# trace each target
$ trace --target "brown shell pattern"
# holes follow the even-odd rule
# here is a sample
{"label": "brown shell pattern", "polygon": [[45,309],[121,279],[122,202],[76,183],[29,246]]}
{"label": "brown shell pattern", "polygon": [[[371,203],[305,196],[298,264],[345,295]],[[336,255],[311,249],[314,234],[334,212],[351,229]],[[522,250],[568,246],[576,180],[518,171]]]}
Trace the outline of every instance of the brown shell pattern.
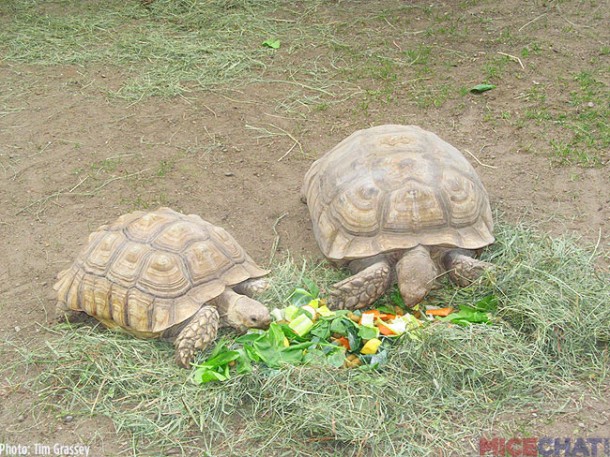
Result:
{"label": "brown shell pattern", "polygon": [[362,258],[393,250],[411,248],[420,244],[432,246],[441,245],[475,249],[491,244],[494,240],[492,215],[487,193],[474,169],[458,150],[432,133],[415,126],[383,125],[355,132],[315,162],[306,175],[302,192],[307,200],[316,239],[324,255],[333,260]]}
{"label": "brown shell pattern", "polygon": [[228,232],[207,222],[195,215],[183,215],[166,207],[147,213],[139,211],[122,216],[114,223],[100,228],[90,235],[88,243],[70,268],[61,272],[54,287],[58,294],[58,301],[73,310],[83,311],[99,320],[108,327],[120,327],[140,336],[154,337],[170,327],[190,318],[203,304],[220,295],[225,289],[249,279],[264,276],[269,271],[261,269]]}

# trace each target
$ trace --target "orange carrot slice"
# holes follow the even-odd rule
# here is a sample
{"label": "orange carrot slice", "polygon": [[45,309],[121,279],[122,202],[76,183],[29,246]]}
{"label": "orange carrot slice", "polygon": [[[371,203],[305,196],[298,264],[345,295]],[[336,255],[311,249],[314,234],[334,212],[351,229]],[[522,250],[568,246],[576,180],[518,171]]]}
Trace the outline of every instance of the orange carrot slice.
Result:
{"label": "orange carrot slice", "polygon": [[348,350],[350,350],[350,346],[349,341],[346,337],[342,337],[334,340],[335,342],[344,347]]}
{"label": "orange carrot slice", "polygon": [[377,324],[377,328],[379,329],[380,334],[384,335],[385,336],[390,336],[395,335],[395,332],[393,330],[386,326],[378,322]]}
{"label": "orange carrot slice", "polygon": [[445,308],[433,309],[429,309],[424,312],[428,315],[434,316],[445,317],[449,315],[449,314],[453,312],[454,308],[450,307],[443,307]]}

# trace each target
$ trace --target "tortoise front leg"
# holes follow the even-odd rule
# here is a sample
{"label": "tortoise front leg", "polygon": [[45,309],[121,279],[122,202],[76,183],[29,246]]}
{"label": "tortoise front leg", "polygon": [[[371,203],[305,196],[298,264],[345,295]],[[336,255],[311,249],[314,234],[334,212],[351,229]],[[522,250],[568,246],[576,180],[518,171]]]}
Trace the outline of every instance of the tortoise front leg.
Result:
{"label": "tortoise front leg", "polygon": [[219,315],[217,309],[213,306],[206,305],[199,310],[179,333],[174,342],[176,352],[175,357],[177,364],[184,368],[188,368],[193,360],[196,352],[204,350],[216,337],[219,325]]}
{"label": "tortoise front leg", "polygon": [[421,302],[434,286],[439,273],[436,265],[430,256],[430,252],[424,246],[418,246],[414,248],[406,251],[396,265],[398,285],[400,292],[406,306],[411,307]]}
{"label": "tortoise front leg", "polygon": [[391,272],[391,267],[387,260],[381,260],[351,276],[333,285],[330,292],[329,301],[329,306],[334,309],[358,309],[367,307],[373,303],[386,292],[390,285],[392,277]]}
{"label": "tortoise front leg", "polygon": [[269,281],[265,278],[252,278],[254,279],[249,279],[237,285],[233,286],[233,290],[237,293],[251,297],[261,294],[267,290],[270,286]]}
{"label": "tortoise front leg", "polygon": [[463,249],[450,249],[442,255],[442,261],[444,267],[448,273],[451,280],[456,284],[463,287],[467,286],[483,274],[484,271],[492,267],[494,265],[474,258],[474,251]]}

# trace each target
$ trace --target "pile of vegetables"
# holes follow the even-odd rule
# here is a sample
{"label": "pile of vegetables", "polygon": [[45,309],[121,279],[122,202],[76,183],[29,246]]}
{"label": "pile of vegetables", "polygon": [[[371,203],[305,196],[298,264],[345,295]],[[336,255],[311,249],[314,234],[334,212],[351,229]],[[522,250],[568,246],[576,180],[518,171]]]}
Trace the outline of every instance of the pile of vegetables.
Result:
{"label": "pile of vegetables", "polygon": [[196,366],[193,375],[194,381],[201,384],[213,381],[223,381],[230,378],[232,372],[242,374],[251,372],[255,364],[262,364],[270,368],[280,368],[284,365],[325,364],[339,368],[377,369],[386,361],[389,349],[396,340],[403,336],[416,340],[422,337],[423,324],[436,320],[443,320],[460,325],[469,325],[473,323],[489,323],[490,312],[495,306],[495,296],[486,297],[473,306],[464,306],[457,310],[450,308],[429,309],[422,313],[418,311],[406,312],[397,293],[393,297],[398,304],[364,311],[330,310],[324,299],[319,297],[319,289],[312,281],[304,280],[305,288],[296,288],[289,298],[290,305],[282,309],[275,308],[271,313],[274,320],[267,330],[253,329],[232,341],[225,339],[220,340],[206,361]]}

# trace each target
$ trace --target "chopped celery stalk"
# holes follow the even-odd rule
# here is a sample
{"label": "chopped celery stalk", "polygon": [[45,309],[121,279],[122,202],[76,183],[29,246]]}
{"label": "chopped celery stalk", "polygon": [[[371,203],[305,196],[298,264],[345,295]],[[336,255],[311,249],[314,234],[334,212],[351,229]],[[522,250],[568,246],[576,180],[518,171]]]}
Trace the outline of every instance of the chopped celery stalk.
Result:
{"label": "chopped celery stalk", "polygon": [[317,314],[316,310],[312,307],[308,305],[304,305],[306,306],[302,306],[301,309],[307,312],[311,315],[311,319],[314,320],[316,319]]}
{"label": "chopped celery stalk", "polygon": [[377,327],[383,335],[388,336],[398,336],[398,335],[395,330],[401,330],[401,328],[392,328],[392,324],[388,325],[388,322],[385,322],[379,318],[376,318],[376,323]]}
{"label": "chopped celery stalk", "polygon": [[361,315],[360,325],[367,326],[373,326],[375,318],[374,314],[370,313],[365,313]]}
{"label": "chopped celery stalk", "polygon": [[363,354],[376,354],[379,348],[382,343],[382,341],[376,338],[374,338],[367,341],[367,342],[362,348],[360,352]]}
{"label": "chopped celery stalk", "polygon": [[289,323],[289,327],[298,335],[302,337],[310,331],[314,324],[312,320],[308,316],[304,314],[300,314]]}
{"label": "chopped celery stalk", "polygon": [[300,309],[297,306],[291,305],[284,309],[284,319],[290,322],[291,321],[295,318]]}
{"label": "chopped celery stalk", "polygon": [[322,316],[327,317],[335,315],[335,312],[330,310],[327,306],[320,306],[317,311]]}
{"label": "chopped celery stalk", "polygon": [[394,320],[399,319],[406,323],[406,331],[410,331],[415,329],[421,326],[421,322],[414,316],[411,314],[406,314],[402,316],[399,317]]}
{"label": "chopped celery stalk", "polygon": [[397,335],[401,335],[401,334],[405,333],[406,329],[407,329],[407,325],[405,321],[399,318],[397,318],[390,321],[383,323],[383,325],[384,325]]}
{"label": "chopped celery stalk", "polygon": [[272,317],[273,317],[275,321],[279,321],[284,320],[284,311],[280,309],[276,308],[274,308],[270,313]]}
{"label": "chopped celery stalk", "polygon": [[405,332],[409,332],[419,327],[421,324],[414,315],[408,314],[399,317],[397,317],[387,322],[378,321],[378,323],[383,325],[388,328],[397,335],[401,335],[405,333]]}
{"label": "chopped celery stalk", "polygon": [[319,306],[320,300],[318,299],[313,299],[306,305],[312,308],[317,309]]}

